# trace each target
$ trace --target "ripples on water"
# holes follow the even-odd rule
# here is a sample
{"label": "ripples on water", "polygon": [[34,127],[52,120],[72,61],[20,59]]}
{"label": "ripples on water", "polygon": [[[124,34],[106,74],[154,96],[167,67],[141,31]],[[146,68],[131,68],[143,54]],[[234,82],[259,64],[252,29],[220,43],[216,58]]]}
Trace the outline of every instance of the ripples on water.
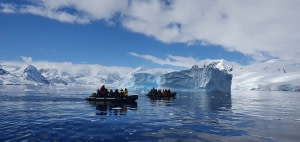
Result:
{"label": "ripples on water", "polygon": [[62,92],[49,93],[49,91],[35,88],[26,88],[19,91],[10,91],[1,86],[0,91],[0,141],[111,141],[299,141],[300,119],[300,107],[298,103],[300,100],[300,93],[284,92],[233,91],[232,94],[204,93],[178,93],[176,98],[172,98],[151,100],[143,94],[139,94],[139,99],[133,103],[122,103],[118,104],[99,102],[88,102],[83,99],[90,94],[74,92],[70,93]]}

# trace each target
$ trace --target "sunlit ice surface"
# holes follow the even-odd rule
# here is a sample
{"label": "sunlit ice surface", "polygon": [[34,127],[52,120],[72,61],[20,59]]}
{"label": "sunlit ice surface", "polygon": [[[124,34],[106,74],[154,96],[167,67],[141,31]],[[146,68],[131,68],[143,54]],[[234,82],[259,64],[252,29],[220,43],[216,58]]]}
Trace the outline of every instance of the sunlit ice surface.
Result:
{"label": "sunlit ice surface", "polygon": [[254,91],[240,91],[234,90],[229,94],[197,92],[182,92],[178,91],[176,97],[170,98],[159,98],[151,99],[147,97],[145,91],[129,92],[130,95],[135,94],[139,95],[138,101],[127,103],[99,102],[87,102],[84,98],[89,96],[95,89],[91,87],[78,87],[58,88],[38,86],[0,86],[0,140],[3,141],[113,141],[299,141],[300,119],[299,107],[300,94],[296,92]]}

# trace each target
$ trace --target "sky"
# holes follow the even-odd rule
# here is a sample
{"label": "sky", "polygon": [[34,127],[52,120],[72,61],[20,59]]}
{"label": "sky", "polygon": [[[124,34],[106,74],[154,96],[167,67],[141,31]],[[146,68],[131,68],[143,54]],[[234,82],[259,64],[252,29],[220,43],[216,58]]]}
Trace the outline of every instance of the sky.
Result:
{"label": "sky", "polygon": [[205,59],[222,59],[246,65],[256,62],[261,62],[273,59],[300,61],[299,55],[300,35],[300,0],[253,0],[249,1],[233,0],[83,0],[0,0],[0,61],[29,61],[70,62],[76,64],[98,64],[106,66],[116,66],[137,67],[142,65],[150,67],[184,67]]}

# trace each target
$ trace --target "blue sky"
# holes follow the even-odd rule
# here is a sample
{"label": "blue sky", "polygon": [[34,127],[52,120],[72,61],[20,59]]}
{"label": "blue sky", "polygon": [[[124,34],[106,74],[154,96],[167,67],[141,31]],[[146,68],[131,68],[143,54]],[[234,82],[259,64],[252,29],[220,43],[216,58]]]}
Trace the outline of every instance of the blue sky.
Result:
{"label": "blue sky", "polygon": [[[182,63],[208,59],[223,59],[243,64],[263,61],[274,58],[285,60],[296,60],[300,52],[298,47],[299,43],[299,27],[300,23],[292,13],[299,12],[296,8],[297,2],[287,1],[283,4],[279,1],[272,2],[272,12],[265,14],[259,14],[270,8],[267,0],[263,3],[256,1],[252,3],[241,3],[237,1],[230,1],[231,4],[216,3],[205,0],[199,1],[190,1],[194,4],[182,3],[182,1],[174,0],[167,4],[160,0],[147,1],[123,0],[101,1],[88,0],[83,3],[78,1],[66,0],[55,0],[51,1],[41,0],[32,1],[26,0],[16,2],[5,0],[0,2],[0,60],[16,61],[21,60],[21,56],[30,57],[35,61],[64,62],[98,64],[109,66],[118,66],[137,67],[143,65],[151,67],[171,67],[175,64],[159,64],[159,60]],[[249,7],[244,12],[236,13],[237,7]],[[286,9],[289,9],[288,13],[282,13],[282,15],[273,15]],[[257,17],[252,19],[242,19],[253,15]],[[261,25],[262,21],[269,26]],[[281,21],[282,16],[286,22]],[[174,66],[182,66],[177,64]]]}

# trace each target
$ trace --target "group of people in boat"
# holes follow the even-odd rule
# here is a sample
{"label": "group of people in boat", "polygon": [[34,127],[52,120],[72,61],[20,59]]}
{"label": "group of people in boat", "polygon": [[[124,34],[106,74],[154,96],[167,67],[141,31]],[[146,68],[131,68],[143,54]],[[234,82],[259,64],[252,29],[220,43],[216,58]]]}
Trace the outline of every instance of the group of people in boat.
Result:
{"label": "group of people in boat", "polygon": [[149,95],[162,95],[162,96],[166,95],[166,96],[171,94],[171,93],[170,89],[157,89],[153,87],[149,93]]}
{"label": "group of people in boat", "polygon": [[128,91],[125,87],[124,91],[122,88],[120,90],[116,89],[113,91],[111,88],[108,92],[108,89],[104,87],[106,86],[104,85],[103,85],[98,89],[97,90],[96,97],[128,97]]}

